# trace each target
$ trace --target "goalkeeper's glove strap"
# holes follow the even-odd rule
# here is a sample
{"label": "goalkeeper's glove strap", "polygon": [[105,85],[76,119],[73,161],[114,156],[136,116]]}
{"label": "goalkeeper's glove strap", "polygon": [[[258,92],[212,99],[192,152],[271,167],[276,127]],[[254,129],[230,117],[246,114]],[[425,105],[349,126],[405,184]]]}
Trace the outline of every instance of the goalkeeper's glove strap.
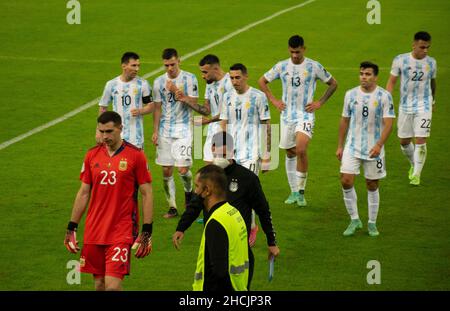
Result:
{"label": "goalkeeper's glove strap", "polygon": [[68,225],[67,229],[71,231],[76,231],[78,226],[78,224],[74,222],[70,221],[68,224]]}
{"label": "goalkeeper's glove strap", "polygon": [[149,224],[143,224],[142,227],[142,232],[146,232],[150,234],[151,236],[152,232],[153,223]]}

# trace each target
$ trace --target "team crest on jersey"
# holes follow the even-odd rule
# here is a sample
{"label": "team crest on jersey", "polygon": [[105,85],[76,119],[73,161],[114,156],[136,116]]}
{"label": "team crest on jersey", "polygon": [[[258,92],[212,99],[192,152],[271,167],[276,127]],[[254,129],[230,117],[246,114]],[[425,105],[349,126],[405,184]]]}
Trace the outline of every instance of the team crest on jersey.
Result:
{"label": "team crest on jersey", "polygon": [[375,108],[376,107],[377,107],[379,103],[377,103],[379,102],[375,100],[373,104]]}
{"label": "team crest on jersey", "polygon": [[245,108],[248,109],[250,109],[250,102],[246,102],[245,104]]}
{"label": "team crest on jersey", "polygon": [[222,93],[224,92],[224,88],[222,86],[220,89],[221,94]]}
{"label": "team crest on jersey", "polygon": [[111,167],[111,163],[108,163],[107,166],[107,168],[110,168]]}
{"label": "team crest on jersey", "polygon": [[121,159],[121,161],[119,163],[119,170],[122,171],[126,171],[127,167],[127,160],[125,159]]}
{"label": "team crest on jersey", "polygon": [[135,95],[139,94],[138,93],[138,89],[136,88],[134,88],[133,93]]}
{"label": "team crest on jersey", "polygon": [[309,74],[310,73],[306,70],[305,70],[303,75],[305,76],[303,77],[307,77]]}
{"label": "team crest on jersey", "polygon": [[238,184],[237,179],[232,179],[231,183],[229,185],[229,190],[232,192],[236,192],[238,189]]}

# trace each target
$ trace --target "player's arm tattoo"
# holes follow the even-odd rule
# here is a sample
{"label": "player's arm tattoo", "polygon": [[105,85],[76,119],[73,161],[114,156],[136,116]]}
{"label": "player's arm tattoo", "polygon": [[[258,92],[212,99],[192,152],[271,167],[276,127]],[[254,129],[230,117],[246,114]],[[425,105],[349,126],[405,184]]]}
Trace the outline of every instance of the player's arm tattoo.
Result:
{"label": "player's arm tattoo", "polygon": [[197,103],[188,103],[191,108],[195,111],[205,116],[210,114],[210,112],[208,108],[203,105],[201,105]]}
{"label": "player's arm tattoo", "polygon": [[220,114],[219,114],[215,116],[210,119],[210,123],[217,122],[218,122],[222,119],[220,119]]}

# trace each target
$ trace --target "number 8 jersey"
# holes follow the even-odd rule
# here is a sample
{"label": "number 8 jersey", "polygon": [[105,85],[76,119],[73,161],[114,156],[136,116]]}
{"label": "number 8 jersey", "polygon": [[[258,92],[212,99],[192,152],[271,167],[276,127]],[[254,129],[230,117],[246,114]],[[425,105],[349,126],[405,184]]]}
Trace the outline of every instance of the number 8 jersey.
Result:
{"label": "number 8 jersey", "polygon": [[[393,102],[391,94],[384,89],[378,86],[372,93],[366,93],[362,91],[360,85],[346,92],[342,116],[346,118],[350,118],[349,128],[347,134],[344,152],[349,152],[349,154],[357,158],[365,160],[377,160],[369,157],[369,152],[380,138],[383,128],[383,118],[395,118]],[[384,146],[380,153],[380,157],[384,157]]]}
{"label": "number 8 jersey", "polygon": [[412,55],[412,53],[406,53],[397,56],[393,61],[393,62],[390,74],[396,77],[401,76],[400,95],[400,105],[399,110],[408,114],[423,112],[431,112],[432,108],[433,98],[431,90],[431,79],[436,79],[437,65],[435,59],[428,56],[422,59],[415,59]]}

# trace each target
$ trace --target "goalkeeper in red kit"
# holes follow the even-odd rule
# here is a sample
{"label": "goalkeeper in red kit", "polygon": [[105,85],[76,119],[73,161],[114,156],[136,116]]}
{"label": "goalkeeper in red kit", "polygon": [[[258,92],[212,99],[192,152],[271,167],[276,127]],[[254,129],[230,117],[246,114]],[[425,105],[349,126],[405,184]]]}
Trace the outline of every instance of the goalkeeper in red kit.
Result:
{"label": "goalkeeper in red kit", "polygon": [[[135,249],[135,256],[140,259],[146,256],[152,251],[152,231],[153,209],[152,179],[149,171],[144,153],[137,147],[121,139],[122,124],[120,115],[112,111],[106,111],[98,117],[98,130],[101,134],[102,144],[92,148],[86,154],[80,175],[81,185],[76,197],[64,242],[67,249],[72,253],[77,253],[80,248],[76,239],[76,230],[89,202],[85,225],[83,246],[80,259],[80,271],[94,275],[95,290],[121,290],[123,277],[130,273],[130,249]],[[138,189],[142,196],[143,222],[141,234],[138,236],[139,215],[137,197]]]}

